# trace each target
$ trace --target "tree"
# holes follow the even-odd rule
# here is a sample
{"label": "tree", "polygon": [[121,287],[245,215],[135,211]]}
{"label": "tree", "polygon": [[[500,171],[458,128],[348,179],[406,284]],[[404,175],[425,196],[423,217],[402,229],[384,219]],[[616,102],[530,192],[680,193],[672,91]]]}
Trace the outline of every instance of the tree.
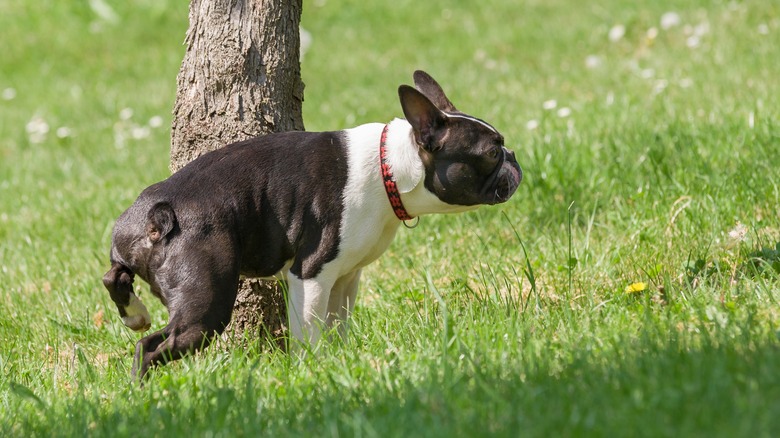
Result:
{"label": "tree", "polygon": [[[189,14],[189,28],[185,39],[186,51],[177,80],[177,94],[173,112],[170,170],[176,171],[198,156],[236,141],[272,132],[304,129],[302,118],[303,84],[300,75],[300,39],[299,28],[303,0],[191,0]],[[231,325],[234,330],[245,330],[263,325],[278,336],[286,316],[286,307],[280,287],[274,282],[263,282],[256,280],[242,280]]]}

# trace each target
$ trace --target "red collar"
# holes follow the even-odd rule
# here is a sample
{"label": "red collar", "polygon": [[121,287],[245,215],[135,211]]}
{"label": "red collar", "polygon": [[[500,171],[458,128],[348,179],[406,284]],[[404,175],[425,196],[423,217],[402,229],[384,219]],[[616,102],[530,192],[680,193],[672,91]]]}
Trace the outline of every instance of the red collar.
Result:
{"label": "red collar", "polygon": [[381,137],[380,146],[380,165],[384,186],[390,203],[396,216],[403,221],[414,219],[406,210],[402,202],[395,180],[394,180],[390,166],[387,162],[386,153],[386,142],[389,124],[384,127]]}

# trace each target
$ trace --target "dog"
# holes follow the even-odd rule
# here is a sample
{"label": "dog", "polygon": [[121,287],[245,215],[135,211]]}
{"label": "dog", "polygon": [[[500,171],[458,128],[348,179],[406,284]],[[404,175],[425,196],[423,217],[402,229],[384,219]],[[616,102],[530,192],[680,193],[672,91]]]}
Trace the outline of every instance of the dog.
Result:
{"label": "dog", "polygon": [[303,345],[316,345],[323,329],[338,325],[340,331],[353,309],[362,268],[378,258],[389,246],[401,222],[426,214],[460,212],[507,201],[522,181],[522,171],[513,153],[504,146],[504,137],[487,122],[457,110],[434,79],[422,70],[414,73],[415,88],[402,84],[397,91],[405,118],[332,132],[287,132],[271,134],[235,143],[202,155],[165,180],[146,188],[114,224],[110,254],[111,268],[102,279],[126,326],[141,333],[151,328],[150,314],[133,291],[134,276],[140,276],[169,311],[169,322],[164,328],[140,339],[135,346],[132,375],[142,379],[151,368],[206,347],[230,322],[240,276],[287,280],[289,331]]}

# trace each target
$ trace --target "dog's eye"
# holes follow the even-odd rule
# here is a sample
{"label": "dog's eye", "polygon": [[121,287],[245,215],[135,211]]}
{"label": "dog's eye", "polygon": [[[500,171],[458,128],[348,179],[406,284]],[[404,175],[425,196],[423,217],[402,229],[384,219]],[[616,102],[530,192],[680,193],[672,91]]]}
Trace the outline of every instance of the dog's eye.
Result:
{"label": "dog's eye", "polygon": [[498,154],[498,148],[493,148],[487,152],[486,155],[488,158],[493,159],[497,158]]}

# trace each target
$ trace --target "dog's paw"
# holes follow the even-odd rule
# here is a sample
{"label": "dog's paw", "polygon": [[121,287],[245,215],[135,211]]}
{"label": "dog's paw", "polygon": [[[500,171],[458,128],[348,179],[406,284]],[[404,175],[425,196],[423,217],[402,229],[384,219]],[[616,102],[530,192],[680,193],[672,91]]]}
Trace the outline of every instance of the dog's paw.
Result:
{"label": "dog's paw", "polygon": [[146,332],[151,326],[151,318],[147,309],[141,301],[135,294],[131,293],[130,296],[130,302],[125,308],[126,316],[122,317],[122,320],[125,325],[136,332]]}

